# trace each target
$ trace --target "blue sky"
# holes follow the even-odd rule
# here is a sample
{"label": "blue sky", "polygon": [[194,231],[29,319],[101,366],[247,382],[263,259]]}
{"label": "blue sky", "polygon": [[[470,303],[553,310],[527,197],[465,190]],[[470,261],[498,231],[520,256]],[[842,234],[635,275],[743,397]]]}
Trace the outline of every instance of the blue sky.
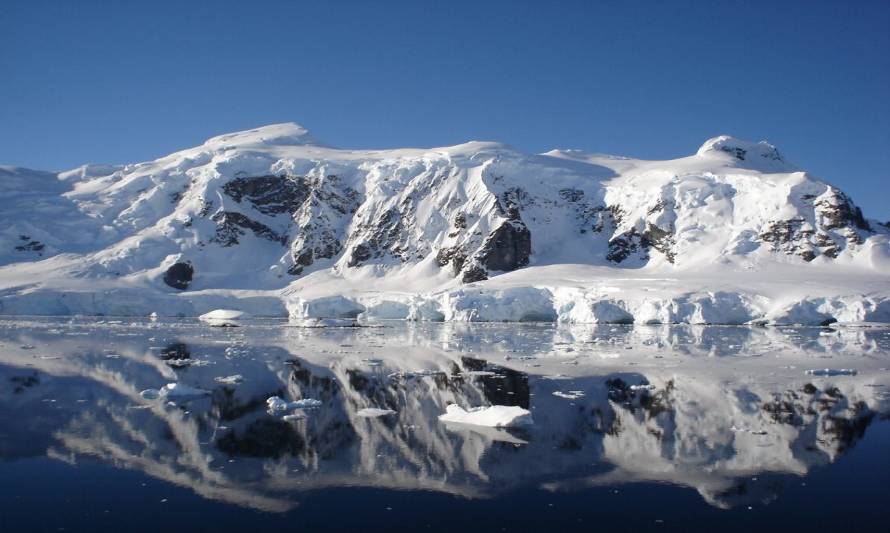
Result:
{"label": "blue sky", "polygon": [[148,2],[4,0],[0,12],[0,163],[61,170],[87,162],[121,163],[152,159],[221,133],[277,122],[298,121],[329,145],[359,148],[450,145],[472,139],[503,141],[529,151],[571,148],[657,159],[691,154],[706,138],[723,133],[751,140],[768,139],[798,165],[848,191],[871,217],[890,220],[890,3],[886,1],[697,1],[463,2],[279,1]]}

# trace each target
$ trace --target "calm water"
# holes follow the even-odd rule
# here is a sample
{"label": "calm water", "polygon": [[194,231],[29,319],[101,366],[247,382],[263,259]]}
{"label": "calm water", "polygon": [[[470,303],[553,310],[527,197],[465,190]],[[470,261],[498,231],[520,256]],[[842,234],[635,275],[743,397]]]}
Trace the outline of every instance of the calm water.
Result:
{"label": "calm water", "polygon": [[[194,321],[155,322],[120,319],[70,319],[0,318],[0,531],[220,531],[237,530],[656,531],[773,530],[890,531],[890,330],[881,328],[614,327],[610,326],[386,324],[360,328],[302,328],[275,321],[257,321],[235,328],[212,328]],[[446,424],[437,419],[451,402],[466,407],[515,404],[531,410],[534,425],[512,430]],[[207,392],[192,397],[147,399],[140,392],[176,382]],[[265,402],[270,396],[321,401],[318,408],[269,413]],[[380,418],[359,416],[368,407],[396,411]]]}

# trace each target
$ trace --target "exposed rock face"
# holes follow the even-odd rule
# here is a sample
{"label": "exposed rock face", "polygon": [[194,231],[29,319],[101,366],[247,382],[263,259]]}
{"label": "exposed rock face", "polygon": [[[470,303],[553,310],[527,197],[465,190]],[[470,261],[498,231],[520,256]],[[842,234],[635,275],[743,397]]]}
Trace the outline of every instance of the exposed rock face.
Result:
{"label": "exposed rock face", "polygon": [[246,231],[250,231],[258,237],[284,244],[287,242],[287,236],[279,234],[264,224],[251,219],[241,213],[229,211],[219,211],[211,219],[217,223],[216,235],[210,240],[226,247],[232,246],[240,243],[238,237],[245,235]]}
{"label": "exposed rock face", "polygon": [[436,262],[441,267],[451,265],[452,275],[458,275],[462,270],[467,259],[466,253],[461,246],[454,246],[440,249],[436,256]]}
{"label": "exposed rock face", "polygon": [[811,261],[820,255],[835,259],[840,252],[848,247],[862,244],[864,236],[874,232],[864,218],[860,209],[843,193],[830,186],[820,195],[807,194],[801,197],[802,201],[813,206],[812,220],[802,217],[768,223],[760,234],[760,240],[770,244],[773,251],[799,256],[806,261]]}
{"label": "exposed rock face", "polygon": [[168,268],[164,275],[163,280],[170,287],[180,290],[186,290],[193,278],[194,274],[194,268],[189,262],[177,262]]}
{"label": "exposed rock face", "polygon": [[484,243],[479,254],[480,261],[487,269],[497,271],[511,271],[528,265],[531,252],[531,233],[520,219],[506,221],[490,234]]}
{"label": "exposed rock face", "polygon": [[818,222],[822,229],[827,230],[846,228],[855,228],[870,232],[870,226],[864,218],[860,208],[854,205],[851,199],[845,194],[832,187],[828,187],[827,191],[813,203],[816,210]]}
{"label": "exposed rock face", "polygon": [[[634,228],[622,234],[620,234],[610,239],[608,246],[609,250],[605,259],[615,263],[620,263],[624,261],[633,254],[643,249],[642,242],[642,236]],[[646,254],[644,258],[649,258]]]}
{"label": "exposed rock face", "polygon": [[642,245],[646,247],[651,247],[661,252],[669,263],[674,263],[675,257],[673,250],[674,241],[672,232],[661,228],[649,222],[646,230],[643,235]]}
{"label": "exposed rock face", "polygon": [[615,263],[621,263],[632,255],[639,253],[640,259],[644,261],[649,259],[649,250],[654,249],[662,253],[669,263],[674,263],[675,257],[673,249],[674,241],[672,232],[661,228],[648,222],[646,230],[641,233],[635,228],[613,237],[609,242],[609,249],[606,258]]}
{"label": "exposed rock face", "polygon": [[422,229],[417,222],[416,212],[420,191],[414,191],[402,199],[398,204],[379,211],[374,209],[359,211],[360,222],[349,239],[352,250],[347,267],[359,266],[370,259],[394,259],[402,263],[422,259],[430,252],[428,239],[420,237]]}
{"label": "exposed rock face", "polygon": [[792,220],[779,221],[769,224],[759,236],[762,241],[770,244],[773,251],[777,252],[782,251],[788,254],[798,255],[807,261],[812,261],[816,256],[811,240],[815,233],[815,229],[805,220],[801,218],[791,219]]}
{"label": "exposed rock face", "polygon": [[310,193],[310,188],[304,178],[284,175],[277,176],[271,175],[270,176],[238,177],[227,182],[223,187],[223,192],[240,203],[246,199],[260,212],[267,215],[286,213],[291,214],[297,211]]}
{"label": "exposed rock face", "polygon": [[291,256],[293,263],[289,270],[291,275],[299,275],[307,267],[322,259],[332,259],[343,251],[344,228],[350,217],[358,207],[359,195],[357,191],[343,185],[341,180],[336,175],[328,175],[323,178],[309,181],[309,193],[293,216],[297,229],[291,245]]}
{"label": "exposed rock face", "polygon": [[486,270],[479,265],[474,263],[465,268],[461,280],[464,283],[471,283],[488,279],[488,274]]}

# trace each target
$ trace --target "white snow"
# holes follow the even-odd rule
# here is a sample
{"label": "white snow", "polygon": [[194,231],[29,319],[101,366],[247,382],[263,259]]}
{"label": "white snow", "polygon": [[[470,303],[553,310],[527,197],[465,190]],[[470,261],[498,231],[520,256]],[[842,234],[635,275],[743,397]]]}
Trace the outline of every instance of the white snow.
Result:
{"label": "white snow", "polygon": [[466,410],[455,404],[451,404],[446,407],[446,413],[439,416],[439,420],[446,423],[452,423],[491,427],[510,427],[531,425],[533,421],[530,411],[517,406],[507,406],[497,405],[486,407],[477,407]]}

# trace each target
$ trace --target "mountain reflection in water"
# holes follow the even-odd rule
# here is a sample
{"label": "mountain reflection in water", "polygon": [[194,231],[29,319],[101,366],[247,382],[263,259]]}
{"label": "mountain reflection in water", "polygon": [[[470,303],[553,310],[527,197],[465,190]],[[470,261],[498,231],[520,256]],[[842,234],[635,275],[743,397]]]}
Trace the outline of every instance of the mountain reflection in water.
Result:
{"label": "mountain reflection in water", "polygon": [[[354,486],[443,492],[470,498],[488,498],[524,486],[542,487],[555,493],[640,482],[660,482],[693,488],[713,507],[728,508],[780,499],[783,484],[833,463],[866,436],[870,425],[890,414],[890,330],[877,328],[616,327],[610,326],[395,324],[365,328],[294,328],[285,323],[257,321],[238,328],[212,328],[190,321],[156,323],[121,319],[4,319],[0,321],[0,461],[47,457],[74,464],[88,458],[186,487],[206,498],[272,512],[291,510],[300,494],[320,488]],[[530,408],[535,424],[517,430],[445,424],[437,419],[451,402],[466,408],[495,404]],[[139,391],[176,382],[210,392],[206,396],[172,401],[143,399]],[[316,409],[269,413],[265,401],[275,395],[288,401],[310,398],[322,402]],[[806,369],[855,369],[855,375],[813,376]],[[359,416],[365,407],[395,411],[380,417]]]}

